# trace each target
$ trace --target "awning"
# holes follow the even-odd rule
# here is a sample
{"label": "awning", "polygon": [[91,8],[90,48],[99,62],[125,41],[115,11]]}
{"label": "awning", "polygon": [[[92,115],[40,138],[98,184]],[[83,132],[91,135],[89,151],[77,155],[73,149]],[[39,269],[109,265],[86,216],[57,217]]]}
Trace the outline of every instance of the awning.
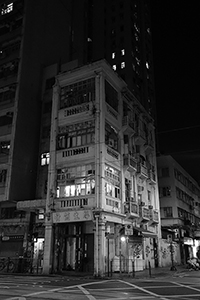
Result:
{"label": "awning", "polygon": [[140,233],[141,236],[146,237],[157,238],[157,234],[153,232],[143,229],[134,227],[133,230],[134,230]]}
{"label": "awning", "polygon": [[157,238],[157,235],[153,232],[146,230],[142,230],[142,235],[145,237]]}

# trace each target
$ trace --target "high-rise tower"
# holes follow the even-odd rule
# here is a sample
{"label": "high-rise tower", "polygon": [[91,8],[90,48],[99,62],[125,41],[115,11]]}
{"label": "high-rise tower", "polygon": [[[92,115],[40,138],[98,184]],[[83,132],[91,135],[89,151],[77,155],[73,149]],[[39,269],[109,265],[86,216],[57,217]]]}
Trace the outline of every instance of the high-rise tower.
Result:
{"label": "high-rise tower", "polygon": [[71,1],[65,1],[65,6],[66,12],[69,18],[70,25],[69,46],[70,44],[69,60],[78,59],[80,64],[95,61],[104,58],[108,61],[113,68],[125,81],[130,89],[145,108],[152,116],[155,116],[154,86],[153,71],[152,45],[151,36],[149,0],[120,0],[110,1],[88,0],[84,1],[80,0],[75,0]]}

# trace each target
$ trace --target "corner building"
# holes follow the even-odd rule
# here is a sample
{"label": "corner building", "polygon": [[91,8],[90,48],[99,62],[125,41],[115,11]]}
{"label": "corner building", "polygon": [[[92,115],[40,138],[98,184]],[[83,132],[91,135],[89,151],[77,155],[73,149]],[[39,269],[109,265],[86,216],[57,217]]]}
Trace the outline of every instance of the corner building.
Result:
{"label": "corner building", "polygon": [[131,272],[132,260],[136,258],[135,263],[135,271],[145,269],[150,262],[152,267],[159,266],[160,221],[156,166],[155,144],[153,120],[144,109],[127,87],[125,83],[112,69],[104,59],[91,64],[62,73],[56,77],[56,82],[53,89],[50,146],[50,160],[49,164],[46,206],[45,239],[43,273],[71,270],[90,272],[97,276],[103,276],[109,271],[111,260],[113,271]]}

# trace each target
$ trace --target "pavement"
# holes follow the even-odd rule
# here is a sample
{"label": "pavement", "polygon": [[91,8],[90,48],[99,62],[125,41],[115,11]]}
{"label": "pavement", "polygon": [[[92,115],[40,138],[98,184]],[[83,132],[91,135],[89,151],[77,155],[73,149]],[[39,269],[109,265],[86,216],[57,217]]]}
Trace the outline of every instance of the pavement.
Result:
{"label": "pavement", "polygon": [[[186,265],[181,265],[174,268],[173,268],[169,266],[167,267],[157,267],[159,268],[146,269],[142,271],[138,271],[133,274],[134,273],[114,273],[110,274],[106,274],[103,278],[104,279],[130,278],[139,279],[159,278],[175,277],[192,276],[196,276],[200,277],[200,270],[196,271],[192,269],[188,269]],[[44,274],[37,274],[15,273],[7,273],[3,272],[0,273],[1,275],[30,276],[39,276],[44,277],[42,276],[49,277],[61,277],[72,278],[92,279],[96,278],[91,273],[81,272],[70,271],[66,271],[58,274],[42,275]],[[100,279],[99,277],[96,279]]]}

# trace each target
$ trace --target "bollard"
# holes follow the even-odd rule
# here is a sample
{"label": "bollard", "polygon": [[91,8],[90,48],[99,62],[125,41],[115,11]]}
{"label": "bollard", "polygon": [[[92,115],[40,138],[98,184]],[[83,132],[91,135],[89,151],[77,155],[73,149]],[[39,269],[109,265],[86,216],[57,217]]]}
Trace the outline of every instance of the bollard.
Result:
{"label": "bollard", "polygon": [[113,268],[113,260],[111,260],[110,263],[110,275],[112,278]]}
{"label": "bollard", "polygon": [[149,267],[149,275],[151,278],[151,265],[150,261],[148,261]]}
{"label": "bollard", "polygon": [[132,275],[134,279],[135,276],[135,263],[133,259],[132,264]]}

